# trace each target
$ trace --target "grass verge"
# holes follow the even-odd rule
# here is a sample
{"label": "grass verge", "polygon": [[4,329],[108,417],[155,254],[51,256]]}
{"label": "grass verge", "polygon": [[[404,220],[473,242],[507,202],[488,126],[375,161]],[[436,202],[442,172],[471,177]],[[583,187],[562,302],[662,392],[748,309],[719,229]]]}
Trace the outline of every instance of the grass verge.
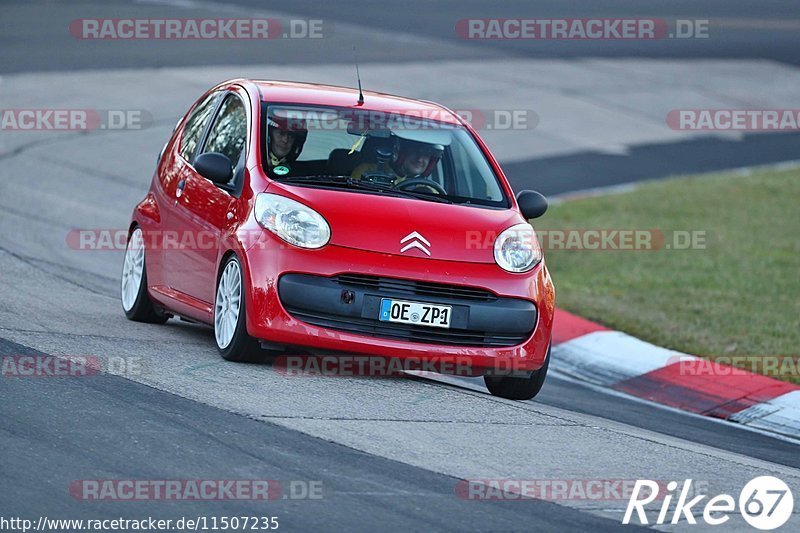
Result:
{"label": "grass verge", "polygon": [[[797,356],[800,352],[800,169],[692,176],[644,184],[631,192],[572,200],[553,206],[542,219],[533,221],[537,232],[548,229],[543,240],[546,259],[556,286],[557,304],[567,310],[661,346],[701,356]],[[588,235],[568,241],[581,232],[563,234],[560,230],[595,230],[599,229],[655,230],[654,246],[659,246],[658,230],[664,237],[663,246],[654,250],[584,250],[581,243],[593,244]],[[705,245],[676,249],[688,235],[705,236]],[[777,378],[800,383],[799,376],[784,364]],[[563,244],[553,237],[563,238]]]}

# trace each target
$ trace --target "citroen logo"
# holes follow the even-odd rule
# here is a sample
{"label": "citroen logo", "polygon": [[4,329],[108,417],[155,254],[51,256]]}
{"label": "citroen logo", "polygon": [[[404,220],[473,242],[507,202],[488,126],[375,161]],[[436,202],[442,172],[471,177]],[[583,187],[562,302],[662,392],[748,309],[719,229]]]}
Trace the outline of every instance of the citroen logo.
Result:
{"label": "citroen logo", "polygon": [[400,242],[401,245],[405,244],[400,251],[402,253],[407,251],[413,248],[417,248],[429,256],[432,255],[427,247],[431,246],[429,242],[422,235],[415,231],[402,238]]}

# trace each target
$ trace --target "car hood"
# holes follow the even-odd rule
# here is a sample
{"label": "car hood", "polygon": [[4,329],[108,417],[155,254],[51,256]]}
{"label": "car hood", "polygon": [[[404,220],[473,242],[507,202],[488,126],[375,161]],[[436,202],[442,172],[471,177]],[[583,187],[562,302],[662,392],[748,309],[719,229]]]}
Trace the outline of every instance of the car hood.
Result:
{"label": "car hood", "polygon": [[284,184],[272,183],[266,192],[279,194],[295,199],[320,213],[331,226],[331,244],[344,247],[396,255],[442,260],[482,263],[494,263],[493,246],[495,237],[506,228],[525,220],[513,209],[495,209],[439,203],[428,201],[339,190],[331,190]]}

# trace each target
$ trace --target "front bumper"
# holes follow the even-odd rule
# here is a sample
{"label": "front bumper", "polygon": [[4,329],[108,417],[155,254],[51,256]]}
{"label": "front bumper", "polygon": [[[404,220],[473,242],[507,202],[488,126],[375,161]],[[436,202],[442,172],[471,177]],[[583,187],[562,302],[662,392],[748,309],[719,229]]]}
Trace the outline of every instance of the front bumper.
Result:
{"label": "front bumper", "polygon": [[[544,364],[551,335],[554,305],[554,289],[544,262],[527,274],[510,274],[493,264],[444,261],[371,252],[330,245],[318,250],[303,250],[284,244],[266,232],[246,253],[242,261],[250,290],[247,294],[247,330],[251,336],[275,344],[308,348],[315,351],[343,352],[387,357],[433,359],[461,363],[467,358],[473,367],[536,370]],[[380,297],[391,297],[453,306],[452,327],[448,330],[418,326],[388,325],[377,320]],[[354,299],[348,304],[341,299],[344,289],[353,292]],[[431,287],[452,287],[455,291],[431,293]]]}
{"label": "front bumper", "polygon": [[[278,279],[278,290],[281,303],[290,315],[306,323],[331,329],[379,338],[396,339],[410,342],[460,346],[487,347],[506,347],[520,344],[529,338],[536,325],[537,315],[535,304],[527,300],[512,298],[500,298],[487,291],[456,286],[355,274],[346,274],[330,277],[302,274],[285,274]],[[424,303],[451,306],[450,328],[443,328],[379,321],[378,316],[382,298],[414,301]]]}

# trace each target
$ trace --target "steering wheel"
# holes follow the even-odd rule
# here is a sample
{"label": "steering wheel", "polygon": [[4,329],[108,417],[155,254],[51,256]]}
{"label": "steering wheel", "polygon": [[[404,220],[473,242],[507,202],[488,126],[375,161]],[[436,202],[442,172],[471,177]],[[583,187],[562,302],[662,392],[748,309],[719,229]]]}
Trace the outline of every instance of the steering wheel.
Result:
{"label": "steering wheel", "polygon": [[412,187],[417,186],[424,186],[429,187],[434,190],[438,194],[447,196],[446,190],[440,185],[434,181],[424,178],[413,178],[402,182],[395,186],[396,189],[401,190],[407,190]]}

